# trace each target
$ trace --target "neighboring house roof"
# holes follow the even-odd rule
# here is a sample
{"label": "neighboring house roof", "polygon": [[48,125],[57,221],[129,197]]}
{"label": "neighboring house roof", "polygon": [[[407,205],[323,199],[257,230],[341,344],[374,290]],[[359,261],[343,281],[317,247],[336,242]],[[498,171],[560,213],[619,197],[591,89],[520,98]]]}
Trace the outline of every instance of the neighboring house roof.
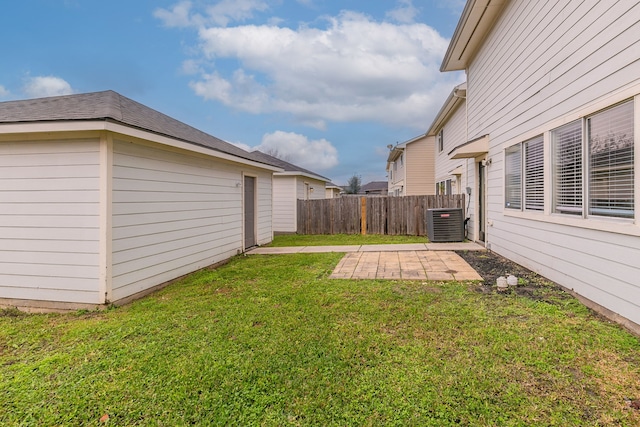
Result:
{"label": "neighboring house roof", "polygon": [[386,170],[389,170],[391,164],[396,161],[405,150],[405,144],[401,144],[397,145],[391,149],[387,159]]}
{"label": "neighboring house roof", "polygon": [[366,193],[388,191],[388,182],[386,181],[372,181],[362,186],[360,192],[362,193]]}
{"label": "neighboring house roof", "polygon": [[14,101],[0,102],[0,124],[13,124],[28,123],[98,121],[113,122],[165,136],[234,156],[249,160],[272,165],[271,163],[220,139],[208,134],[110,90],[107,91]]}
{"label": "neighboring house roof", "polygon": [[330,182],[329,178],[322,176],[316,173],[293,164],[265,153],[256,150],[251,153],[258,159],[262,159],[266,163],[272,164],[281,168],[284,169],[284,172],[278,172],[277,175],[300,175],[326,182]]}
{"label": "neighboring house roof", "polygon": [[390,164],[396,161],[405,150],[407,145],[420,140],[426,136],[424,133],[402,143],[399,143],[394,146],[389,145],[390,151],[387,160],[386,170],[389,170]]}
{"label": "neighboring house roof", "polygon": [[466,69],[502,11],[509,2],[509,0],[468,0],[463,11],[442,63],[440,71],[449,71],[462,70]]}

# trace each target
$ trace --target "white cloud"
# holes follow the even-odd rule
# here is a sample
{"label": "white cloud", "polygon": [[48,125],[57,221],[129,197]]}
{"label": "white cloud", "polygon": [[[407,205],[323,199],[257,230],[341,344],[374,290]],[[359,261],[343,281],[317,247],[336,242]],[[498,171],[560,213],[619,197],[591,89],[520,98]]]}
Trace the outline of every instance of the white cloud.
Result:
{"label": "white cloud", "polygon": [[[354,12],[344,12],[337,17],[329,18],[327,28],[313,28],[306,26],[295,29],[271,26],[246,25],[226,28],[220,27],[200,28],[199,35],[202,58],[214,72],[204,73],[191,83],[192,89],[203,98],[217,101],[239,110],[254,113],[284,112],[294,115],[299,122],[323,129],[326,121],[374,121],[423,129],[430,114],[434,115],[453,85],[460,82],[460,76],[439,73],[439,65],[449,43],[427,24],[413,24],[396,25],[385,22],[376,22],[365,16]],[[225,62],[240,63],[239,68],[230,72],[224,72]]]}
{"label": "white cloud", "polygon": [[231,144],[248,152],[254,151],[256,148],[250,146],[244,143],[240,142],[233,142],[227,141]]}
{"label": "white cloud", "polygon": [[448,9],[452,14],[456,16],[460,16],[468,0],[438,0],[437,7],[444,9]]}
{"label": "white cloud", "polygon": [[204,72],[200,64],[197,60],[190,59],[188,60],[183,61],[182,65],[181,70],[182,73],[188,75],[195,75]]}
{"label": "white cloud", "polygon": [[0,99],[5,99],[9,97],[10,97],[11,94],[9,90],[7,89],[2,85],[0,85]]}
{"label": "white cloud", "polygon": [[261,144],[251,149],[271,153],[277,152],[282,158],[291,163],[312,171],[318,172],[332,168],[338,164],[338,155],[337,150],[327,139],[310,140],[304,135],[291,132],[277,131],[263,136]]}
{"label": "white cloud", "polygon": [[269,7],[264,0],[222,0],[216,4],[207,8],[207,14],[211,21],[216,24],[225,26],[232,21],[243,21],[253,17],[254,11],[264,11]]}
{"label": "white cloud", "polygon": [[204,13],[199,13],[194,11],[193,3],[188,0],[184,0],[177,3],[169,9],[157,8],[152,15],[161,20],[166,27],[201,27],[205,25],[216,25],[225,26],[234,21],[243,21],[252,18],[256,11],[261,12],[268,9],[267,3],[263,0],[222,0],[212,5],[206,7]]}
{"label": "white cloud", "polygon": [[166,27],[186,27],[194,25],[202,21],[200,15],[191,16],[192,3],[189,1],[181,1],[177,3],[169,10],[161,8],[156,9],[152,14],[163,22]]}
{"label": "white cloud", "polygon": [[398,22],[408,24],[414,22],[415,18],[419,12],[417,8],[413,6],[412,0],[398,0],[398,6],[396,9],[389,11],[386,15],[390,18]]}
{"label": "white cloud", "polygon": [[68,82],[61,78],[53,76],[35,76],[37,77],[32,77],[27,80],[24,87],[24,91],[27,96],[33,98],[66,95],[74,93],[74,91]]}

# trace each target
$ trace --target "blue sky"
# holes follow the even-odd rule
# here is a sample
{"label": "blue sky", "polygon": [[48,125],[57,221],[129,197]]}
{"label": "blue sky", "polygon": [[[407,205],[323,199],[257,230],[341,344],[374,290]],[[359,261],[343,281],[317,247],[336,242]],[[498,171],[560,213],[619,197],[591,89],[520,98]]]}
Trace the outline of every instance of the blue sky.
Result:
{"label": "blue sky", "polygon": [[6,2],[0,15],[0,36],[4,42],[0,62],[0,101],[106,90],[111,89],[213,135],[249,150],[276,151],[286,159],[344,185],[351,175],[360,175],[363,181],[384,180],[388,144],[402,142],[425,132],[452,88],[465,79],[462,73],[439,73],[439,67],[466,1],[462,0],[138,0],[27,0]]}

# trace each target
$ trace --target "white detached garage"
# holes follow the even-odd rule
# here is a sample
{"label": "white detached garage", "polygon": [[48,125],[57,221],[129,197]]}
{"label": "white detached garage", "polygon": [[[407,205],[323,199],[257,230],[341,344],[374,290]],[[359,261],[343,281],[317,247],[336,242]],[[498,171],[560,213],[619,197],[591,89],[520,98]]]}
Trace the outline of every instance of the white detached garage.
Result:
{"label": "white detached garage", "polygon": [[0,103],[0,305],[60,309],[88,308],[111,303],[123,302],[142,295],[175,278],[229,258],[252,246],[272,241],[272,173],[281,169],[256,158],[252,154],[111,91]]}

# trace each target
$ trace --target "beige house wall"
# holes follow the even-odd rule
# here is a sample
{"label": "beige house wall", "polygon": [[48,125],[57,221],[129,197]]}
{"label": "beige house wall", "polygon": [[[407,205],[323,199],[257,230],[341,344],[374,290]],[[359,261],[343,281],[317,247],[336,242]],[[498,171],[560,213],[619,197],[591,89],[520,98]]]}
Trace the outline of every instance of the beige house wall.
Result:
{"label": "beige house wall", "polygon": [[435,151],[434,146],[436,138],[424,136],[424,137],[407,144],[405,151],[405,166],[404,170],[405,176],[405,191],[404,195],[431,195],[435,194],[435,176],[434,172],[435,162]]}

